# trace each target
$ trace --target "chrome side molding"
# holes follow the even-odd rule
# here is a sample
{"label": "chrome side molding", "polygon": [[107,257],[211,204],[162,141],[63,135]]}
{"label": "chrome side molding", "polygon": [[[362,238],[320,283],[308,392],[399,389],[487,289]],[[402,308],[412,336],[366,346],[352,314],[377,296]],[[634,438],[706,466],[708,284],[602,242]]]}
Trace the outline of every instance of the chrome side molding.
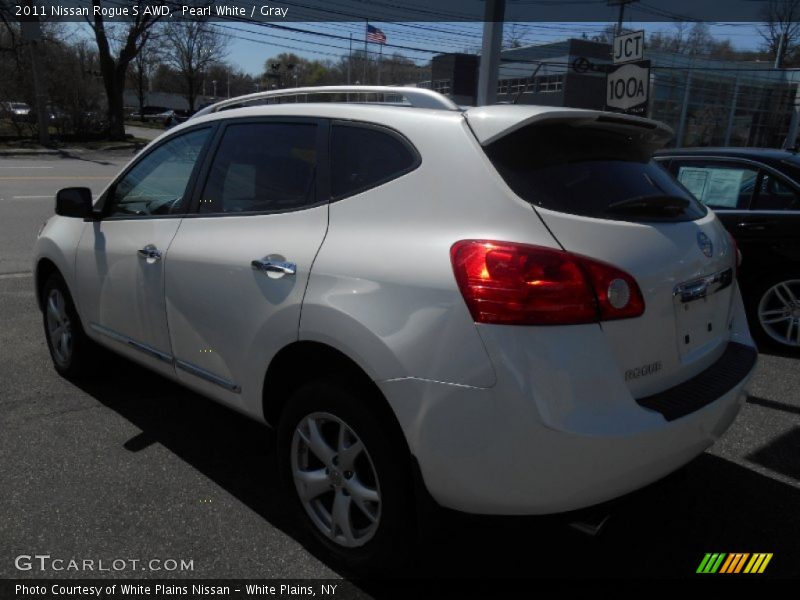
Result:
{"label": "chrome side molding", "polygon": [[116,341],[124,344],[152,357],[162,361],[186,372],[237,394],[241,393],[241,387],[233,382],[218,376],[202,368],[187,362],[175,359],[175,357],[150,346],[95,323],[90,323],[90,327],[96,332]]}

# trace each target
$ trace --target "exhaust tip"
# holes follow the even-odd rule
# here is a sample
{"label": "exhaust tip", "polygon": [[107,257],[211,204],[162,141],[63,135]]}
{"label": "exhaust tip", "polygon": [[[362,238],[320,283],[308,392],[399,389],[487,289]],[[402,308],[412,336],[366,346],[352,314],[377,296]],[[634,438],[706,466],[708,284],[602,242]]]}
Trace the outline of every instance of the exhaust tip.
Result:
{"label": "exhaust tip", "polygon": [[600,534],[601,530],[603,529],[610,517],[610,514],[601,515],[596,519],[589,519],[581,521],[576,521],[569,523],[569,527],[589,536],[594,537]]}

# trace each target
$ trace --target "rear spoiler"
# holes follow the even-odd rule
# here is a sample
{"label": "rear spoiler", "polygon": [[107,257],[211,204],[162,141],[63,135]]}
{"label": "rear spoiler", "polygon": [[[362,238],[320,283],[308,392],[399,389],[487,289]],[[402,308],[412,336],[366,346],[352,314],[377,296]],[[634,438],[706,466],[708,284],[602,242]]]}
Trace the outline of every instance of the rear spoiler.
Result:
{"label": "rear spoiler", "polygon": [[469,125],[481,145],[486,146],[499,139],[524,127],[542,123],[562,123],[577,126],[594,126],[618,131],[622,130],[641,138],[655,148],[662,147],[674,137],[674,131],[664,123],[644,118],[624,114],[590,110],[533,106],[494,105],[467,109],[464,114]]}

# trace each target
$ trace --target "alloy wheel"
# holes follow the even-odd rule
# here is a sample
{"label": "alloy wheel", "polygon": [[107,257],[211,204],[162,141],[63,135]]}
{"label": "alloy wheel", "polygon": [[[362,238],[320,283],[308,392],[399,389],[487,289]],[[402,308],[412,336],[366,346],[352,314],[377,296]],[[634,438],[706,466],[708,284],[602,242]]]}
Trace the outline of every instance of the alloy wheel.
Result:
{"label": "alloy wheel", "polygon": [[73,342],[72,323],[67,313],[65,296],[60,289],[52,289],[48,294],[46,307],[47,330],[54,357],[59,364],[66,365],[72,360]]}
{"label": "alloy wheel", "polygon": [[362,546],[373,538],[379,526],[381,515],[381,497],[377,473],[372,460],[365,446],[352,427],[333,414],[322,412],[315,412],[304,417],[296,426],[291,443],[291,465],[294,482],[300,500],[306,512],[320,532],[338,545],[351,548]]}
{"label": "alloy wheel", "polygon": [[800,280],[794,279],[779,282],[768,289],[763,295],[758,306],[758,316],[761,327],[772,339],[784,345],[796,348],[800,347]]}

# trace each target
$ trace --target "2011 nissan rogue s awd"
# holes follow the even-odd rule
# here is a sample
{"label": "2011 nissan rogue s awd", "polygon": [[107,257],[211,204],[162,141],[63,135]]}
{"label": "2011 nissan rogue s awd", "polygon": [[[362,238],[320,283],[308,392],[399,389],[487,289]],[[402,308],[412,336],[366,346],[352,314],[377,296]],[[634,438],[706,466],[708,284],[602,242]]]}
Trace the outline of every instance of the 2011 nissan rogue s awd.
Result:
{"label": "2011 nissan rogue s awd", "polygon": [[701,453],[730,426],[744,399],[757,358],[736,281],[737,249],[718,219],[650,158],[671,137],[669,128],[647,119],[588,110],[502,105],[461,109],[443,96],[417,88],[334,87],[278,91],[222,101],[156,139],[93,201],[88,188],[63,189],[35,247],[36,292],[55,369],[67,378],[92,371],[93,349],[103,346],[276,429],[279,465],[295,507],[318,548],[334,563],[365,571],[392,560],[414,536],[414,485],[422,485],[439,505],[472,513],[514,515],[564,512],[615,498],[663,477]]}

